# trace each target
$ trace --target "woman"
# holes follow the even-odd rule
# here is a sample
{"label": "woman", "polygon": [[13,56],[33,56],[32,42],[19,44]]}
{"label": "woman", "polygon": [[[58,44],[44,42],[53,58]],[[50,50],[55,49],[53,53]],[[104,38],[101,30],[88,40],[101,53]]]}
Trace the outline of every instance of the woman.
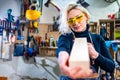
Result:
{"label": "woman", "polygon": [[[61,16],[60,21],[61,22],[59,28],[60,33],[61,31],[61,36],[59,38],[57,46],[58,45],[57,53],[56,54],[58,58],[58,61],[61,72],[63,76],[61,76],[61,80],[94,80],[98,80],[96,79],[89,79],[89,76],[94,72],[98,72],[99,67],[104,70],[111,73],[114,71],[115,65],[113,60],[111,56],[106,47],[105,42],[102,37],[101,37],[97,34],[91,34],[89,31],[89,25],[87,24],[90,17],[89,13],[86,9],[79,5],[73,4],[68,4],[67,8],[63,10],[66,10],[64,11],[63,11]],[[82,67],[80,66],[73,67],[69,67],[68,61],[70,56],[71,50],[74,42],[74,38],[78,38],[80,37],[86,37],[87,39],[88,50],[90,58],[90,65],[93,67],[87,73],[83,71],[82,72]]]}

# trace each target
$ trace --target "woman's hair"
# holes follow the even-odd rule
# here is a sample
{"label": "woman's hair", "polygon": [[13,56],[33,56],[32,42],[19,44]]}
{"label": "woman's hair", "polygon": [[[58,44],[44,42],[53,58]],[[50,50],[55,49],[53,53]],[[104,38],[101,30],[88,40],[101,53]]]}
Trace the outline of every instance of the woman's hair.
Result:
{"label": "woman's hair", "polygon": [[90,19],[90,15],[88,11],[86,10],[88,9],[86,9],[79,4],[74,3],[70,3],[64,8],[66,9],[61,10],[61,12],[59,22],[60,23],[59,28],[59,32],[62,34],[68,33],[72,32],[67,22],[67,16],[69,12],[73,9],[78,9],[82,11],[84,13],[88,20],[87,21]]}

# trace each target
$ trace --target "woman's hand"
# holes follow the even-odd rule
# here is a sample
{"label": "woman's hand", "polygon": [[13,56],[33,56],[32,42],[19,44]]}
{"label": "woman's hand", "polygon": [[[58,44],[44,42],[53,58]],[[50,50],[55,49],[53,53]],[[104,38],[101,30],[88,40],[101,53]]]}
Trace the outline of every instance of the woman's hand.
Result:
{"label": "woman's hand", "polygon": [[86,78],[88,77],[92,74],[92,70],[90,69],[87,71],[83,70],[83,68],[81,66],[69,67],[69,62],[68,64],[69,58],[69,54],[67,52],[63,51],[59,53],[58,63],[59,63],[60,70],[62,74],[67,76],[73,79],[82,78]]}
{"label": "woman's hand", "polygon": [[88,43],[88,50],[89,54],[92,59],[96,59],[97,58],[99,54],[98,53],[95,49],[93,45],[90,43]]}
{"label": "woman's hand", "polygon": [[73,79],[84,78],[88,78],[93,74],[92,69],[86,70],[82,70],[84,69],[80,66],[76,66],[71,68],[70,67],[70,72],[69,77]]}

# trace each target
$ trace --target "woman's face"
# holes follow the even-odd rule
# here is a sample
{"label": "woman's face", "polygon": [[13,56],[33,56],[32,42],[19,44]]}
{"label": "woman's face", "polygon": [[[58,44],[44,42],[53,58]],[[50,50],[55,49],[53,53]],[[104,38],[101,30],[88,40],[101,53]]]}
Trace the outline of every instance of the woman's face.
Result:
{"label": "woman's face", "polygon": [[73,9],[68,13],[67,20],[69,25],[72,30],[76,32],[82,32],[86,30],[87,18],[83,12],[81,10],[77,9]]}

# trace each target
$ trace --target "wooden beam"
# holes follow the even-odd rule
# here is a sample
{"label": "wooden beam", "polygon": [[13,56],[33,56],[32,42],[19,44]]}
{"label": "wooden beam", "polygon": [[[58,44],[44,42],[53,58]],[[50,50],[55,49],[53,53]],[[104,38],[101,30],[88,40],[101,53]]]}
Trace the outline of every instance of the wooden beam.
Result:
{"label": "wooden beam", "polygon": [[84,67],[82,68],[86,71],[90,69],[90,61],[88,52],[87,39],[85,38],[76,38],[73,45],[70,57],[69,62],[69,66],[71,67],[75,66],[79,66]]}

